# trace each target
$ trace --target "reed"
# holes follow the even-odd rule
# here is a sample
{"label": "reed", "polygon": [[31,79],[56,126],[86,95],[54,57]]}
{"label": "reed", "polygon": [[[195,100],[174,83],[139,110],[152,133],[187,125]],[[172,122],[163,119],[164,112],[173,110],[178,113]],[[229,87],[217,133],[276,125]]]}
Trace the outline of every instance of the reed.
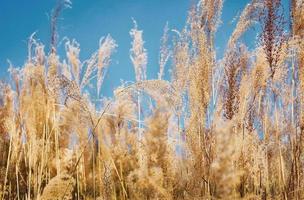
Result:
{"label": "reed", "polygon": [[[99,40],[99,48],[87,59],[83,61],[79,58],[81,46],[74,40],[64,40],[66,54],[62,59],[57,52],[57,22],[60,12],[72,4],[68,1],[59,2],[52,16],[50,52],[46,52],[43,44],[37,41],[34,34],[28,40],[28,59],[21,68],[9,67],[10,81],[0,83],[0,199],[7,199],[100,199],[148,199],[278,199],[304,199],[304,114],[304,79],[303,66],[304,62],[303,23],[304,2],[300,0],[290,0],[290,16],[283,16],[281,0],[253,0],[245,7],[225,48],[223,59],[217,57],[214,43],[217,29],[221,23],[221,11],[225,4],[220,0],[201,0],[193,6],[183,29],[170,32],[169,25],[165,27],[160,47],[158,76],[153,79],[147,79],[147,51],[144,46],[143,32],[135,21],[130,33],[131,39],[130,58],[134,66],[135,82],[124,83],[113,91],[113,97],[103,97],[101,89],[107,69],[111,64],[111,57],[117,47],[116,41],[109,35]],[[242,40],[242,36],[251,27],[258,27],[256,46],[249,48]],[[172,70],[171,79],[164,79],[168,67]],[[287,21],[291,22],[288,29]]]}

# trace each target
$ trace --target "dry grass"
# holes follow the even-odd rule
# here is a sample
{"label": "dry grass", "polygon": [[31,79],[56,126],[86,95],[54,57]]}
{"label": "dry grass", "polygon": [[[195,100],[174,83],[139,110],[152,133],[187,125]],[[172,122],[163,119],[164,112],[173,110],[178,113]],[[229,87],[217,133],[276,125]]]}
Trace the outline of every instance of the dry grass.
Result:
{"label": "dry grass", "polygon": [[[70,1],[65,1],[53,12],[51,52],[45,52],[43,44],[36,41],[32,35],[29,41],[29,51],[28,58],[20,69],[10,66],[11,81],[0,85],[0,199],[97,199],[101,200],[120,199],[184,199],[188,200],[197,199],[304,199],[304,113],[304,42],[303,22],[304,2],[300,0],[291,0],[290,31],[283,22],[288,18],[282,14],[280,0],[254,0],[246,6],[227,45],[223,59],[217,59],[214,44],[215,34],[220,22],[221,10],[224,3],[220,0],[202,0],[190,10],[184,30],[174,33],[172,42],[168,26],[165,27],[159,59],[160,70],[156,79],[146,80],[147,55],[142,32],[134,20],[134,28],[129,32],[132,39],[130,57],[135,69],[136,82],[122,85],[115,90],[112,98],[103,98],[101,88],[107,68],[111,63],[111,57],[118,45],[110,35],[100,40],[99,49],[86,61],[79,60],[80,46],[75,40],[65,40],[66,59],[60,60],[56,50],[56,21],[60,12]],[[263,32],[258,34],[257,46],[253,49],[240,42],[244,33],[250,26],[259,26]],[[172,68],[171,80],[163,80],[168,63]]]}

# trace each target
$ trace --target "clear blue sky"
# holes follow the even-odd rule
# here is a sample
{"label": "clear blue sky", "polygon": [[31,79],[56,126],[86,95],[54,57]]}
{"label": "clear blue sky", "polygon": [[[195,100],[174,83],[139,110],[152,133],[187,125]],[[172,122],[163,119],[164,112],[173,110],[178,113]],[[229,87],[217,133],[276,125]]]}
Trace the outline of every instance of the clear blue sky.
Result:
{"label": "clear blue sky", "polygon": [[[72,0],[72,9],[65,10],[62,14],[62,19],[59,24],[59,35],[61,39],[65,36],[72,39],[76,39],[80,44],[81,48],[81,58],[85,59],[98,48],[98,44],[100,37],[110,34],[117,42],[119,47],[114,55],[102,88],[102,93],[107,96],[112,95],[112,90],[120,84],[120,80],[130,81],[134,81],[134,71],[129,56],[129,50],[131,45],[131,41],[129,31],[133,26],[131,18],[133,17],[137,22],[140,29],[144,31],[143,35],[145,42],[145,46],[148,51],[148,63],[147,70],[148,78],[156,78],[158,70],[158,57],[160,41],[166,21],[170,22],[168,27],[181,30],[185,23],[187,13],[194,0]],[[21,66],[26,58],[27,52],[27,47],[26,40],[33,32],[37,32],[36,37],[47,46],[49,43],[50,28],[48,15],[55,4],[56,0],[0,0],[0,77],[7,78],[7,58],[16,66]],[[225,0],[222,20],[223,22],[217,34],[216,47],[220,55],[236,23],[231,23],[232,19],[242,10],[249,1],[247,0]],[[252,42],[255,38],[255,34],[247,34],[244,38],[244,42]],[[61,54],[61,59],[65,56]],[[166,76],[169,76],[168,71]]]}

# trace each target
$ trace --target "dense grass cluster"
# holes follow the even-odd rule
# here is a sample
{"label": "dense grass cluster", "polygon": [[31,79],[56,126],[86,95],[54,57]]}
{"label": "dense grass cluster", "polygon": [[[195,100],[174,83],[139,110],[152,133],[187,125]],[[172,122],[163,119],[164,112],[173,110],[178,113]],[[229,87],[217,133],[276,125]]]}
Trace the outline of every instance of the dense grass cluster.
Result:
{"label": "dense grass cluster", "polygon": [[[215,34],[219,25],[223,4],[222,0],[200,0],[190,11],[184,30],[171,32],[165,27],[159,59],[159,71],[157,79],[147,80],[146,76],[147,56],[142,33],[135,21],[130,34],[132,40],[130,54],[136,77],[134,83],[125,83],[116,89],[112,98],[103,98],[101,88],[107,68],[111,63],[111,57],[117,46],[115,40],[109,35],[100,40],[99,49],[86,61],[79,60],[80,46],[75,40],[65,40],[66,57],[61,60],[56,49],[56,20],[63,5],[55,9],[52,24],[51,52],[46,53],[43,45],[31,36],[28,46],[28,57],[21,69],[10,66],[11,81],[0,85],[0,199],[59,199],[96,199],[100,200],[125,199],[149,200],[166,199],[188,200],[199,199],[304,199],[304,10],[304,0],[290,0],[290,16],[284,16],[280,0],[253,0],[243,10],[226,47],[222,59],[217,59],[214,44]],[[258,26],[259,31],[255,48],[249,48],[242,42],[242,36],[249,28]],[[171,80],[164,80],[165,67],[172,67]]]}

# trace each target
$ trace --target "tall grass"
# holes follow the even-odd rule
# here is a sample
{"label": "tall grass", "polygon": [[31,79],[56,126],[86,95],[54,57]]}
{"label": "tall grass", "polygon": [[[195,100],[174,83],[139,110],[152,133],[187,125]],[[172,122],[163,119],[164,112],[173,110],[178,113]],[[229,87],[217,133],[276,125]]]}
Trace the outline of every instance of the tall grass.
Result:
{"label": "tall grass", "polygon": [[[109,35],[101,39],[99,47],[91,57],[84,61],[79,60],[80,46],[75,40],[65,40],[66,56],[62,61],[56,51],[57,45],[56,22],[62,9],[70,4],[69,0],[59,3],[53,13],[51,28],[51,52],[45,52],[45,47],[31,36],[28,43],[28,58],[21,68],[9,67],[11,82],[0,82],[0,199],[105,199],[250,199],[304,199],[304,116],[303,112],[304,104],[304,2],[300,0],[290,0],[290,16],[283,16],[280,0],[253,0],[244,9],[228,42],[222,59],[217,58],[214,43],[217,29],[220,25],[221,12],[223,5],[222,0],[200,0],[190,11],[184,30],[171,32],[166,25],[161,42],[158,77],[149,81],[146,76],[147,56],[142,32],[134,19],[134,27],[130,32],[131,40],[130,56],[135,72],[135,83],[124,83],[114,91],[112,99],[103,97],[101,88],[107,69],[111,64],[111,55],[116,52],[117,45],[114,39]],[[257,33],[257,45],[253,48],[241,42],[243,34],[253,26],[259,26],[262,33]],[[170,66],[172,71],[169,81],[162,78]]]}

